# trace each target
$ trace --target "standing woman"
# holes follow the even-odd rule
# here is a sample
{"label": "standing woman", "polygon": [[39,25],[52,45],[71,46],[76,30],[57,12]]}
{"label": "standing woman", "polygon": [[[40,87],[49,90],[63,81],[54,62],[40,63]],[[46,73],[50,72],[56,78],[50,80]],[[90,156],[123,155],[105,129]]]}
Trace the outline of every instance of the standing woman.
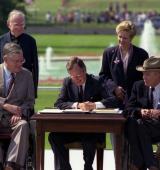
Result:
{"label": "standing woman", "polygon": [[134,82],[142,79],[142,75],[140,72],[136,71],[136,66],[138,65],[142,65],[144,60],[148,58],[148,54],[144,49],[137,47],[131,43],[133,39],[136,34],[136,29],[134,24],[130,21],[122,21],[121,23],[117,25],[116,30],[117,35],[118,39],[118,45],[116,46],[105,49],[103,56],[101,69],[99,74],[101,80],[105,87],[109,89],[115,94],[118,99],[122,101],[122,108],[124,107],[130,96],[132,87]]}

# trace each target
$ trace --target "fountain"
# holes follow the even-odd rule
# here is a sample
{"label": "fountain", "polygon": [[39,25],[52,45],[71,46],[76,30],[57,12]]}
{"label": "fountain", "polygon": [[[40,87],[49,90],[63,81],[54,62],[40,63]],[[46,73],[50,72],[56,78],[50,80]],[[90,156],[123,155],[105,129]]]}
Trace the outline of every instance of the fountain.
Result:
{"label": "fountain", "polygon": [[143,29],[140,41],[140,47],[146,50],[149,54],[149,56],[158,55],[158,50],[156,40],[156,35],[155,30],[153,26],[151,21],[150,20],[146,20],[144,24],[144,29]]}
{"label": "fountain", "polygon": [[[66,68],[66,64],[69,59],[69,57],[57,56],[53,55],[53,48],[47,46],[45,56],[43,56],[39,57],[39,61],[40,73],[39,71],[40,76],[40,80],[46,80],[51,79],[49,80],[56,79],[62,79],[68,75]],[[93,74],[98,75],[99,71],[100,71],[101,61],[99,56],[85,56],[81,57],[84,61],[86,65],[87,69],[87,72]]]}
{"label": "fountain", "polygon": [[51,47],[47,47],[45,56],[46,60],[46,69],[50,70],[51,68],[52,70],[51,61],[51,60],[53,56],[53,48]]}

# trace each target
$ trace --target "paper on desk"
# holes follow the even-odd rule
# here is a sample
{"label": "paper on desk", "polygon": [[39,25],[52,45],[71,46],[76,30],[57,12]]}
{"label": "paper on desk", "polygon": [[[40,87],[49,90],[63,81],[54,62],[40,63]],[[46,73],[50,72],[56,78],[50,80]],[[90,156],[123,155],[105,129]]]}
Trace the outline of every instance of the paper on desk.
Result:
{"label": "paper on desk", "polygon": [[48,108],[50,109],[44,109],[37,112],[40,114],[47,114],[62,113],[110,113],[112,114],[117,113],[121,113],[121,110],[117,109],[119,108],[115,109],[95,109],[92,111],[84,111],[80,109],[67,109],[63,110],[52,108]]}
{"label": "paper on desk", "polygon": [[62,111],[65,113],[80,113],[91,112],[89,111],[84,111],[80,109],[66,109]]}
{"label": "paper on desk", "polygon": [[46,114],[59,113],[63,113],[63,110],[51,108],[49,109],[44,109],[37,112],[41,114]]}
{"label": "paper on desk", "polygon": [[121,109],[120,111],[117,107],[116,109],[109,108],[107,109],[95,109],[91,112],[98,113],[110,113],[112,114],[117,113],[115,114],[120,113],[121,113]]}
{"label": "paper on desk", "polygon": [[118,108],[114,109],[110,108],[111,109],[95,109],[91,111],[84,111],[80,109],[66,109],[65,108],[64,113],[84,113],[88,112],[93,113],[112,113],[110,114],[115,113],[121,113],[121,112]]}

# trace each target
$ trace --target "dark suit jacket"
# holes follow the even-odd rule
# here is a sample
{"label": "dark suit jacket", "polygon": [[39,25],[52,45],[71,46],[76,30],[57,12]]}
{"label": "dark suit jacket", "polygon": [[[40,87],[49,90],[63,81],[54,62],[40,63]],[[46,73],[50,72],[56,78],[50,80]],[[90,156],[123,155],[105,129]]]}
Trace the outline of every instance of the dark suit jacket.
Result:
{"label": "dark suit jacket", "polygon": [[[23,66],[24,67],[31,71],[33,75],[33,78],[35,90],[35,95],[37,98],[37,91],[39,76],[38,58],[37,52],[37,48],[35,39],[29,35],[25,33],[23,33],[18,38],[17,37],[18,43],[21,47],[22,48],[24,57],[26,61]],[[4,62],[3,61],[2,51],[5,44],[10,42],[12,41],[11,38],[10,32],[3,34],[0,38],[0,63]]]}
{"label": "dark suit jacket", "polygon": [[117,86],[122,86],[126,91],[128,96],[126,97],[130,97],[132,87],[134,82],[142,79],[142,73],[138,71],[136,71],[136,66],[139,65],[143,65],[143,61],[148,58],[148,53],[144,50],[133,45],[133,52],[129,59],[128,64],[127,73],[125,77],[124,73],[123,64],[121,58],[120,51],[118,46],[109,48],[105,50],[103,54],[102,65],[99,75],[102,82],[106,83],[107,82],[110,89],[112,89],[113,92]]}
{"label": "dark suit jacket", "polygon": [[[88,75],[87,73],[87,78],[85,86],[84,95],[84,101],[90,101],[94,102],[99,101],[103,103],[106,107],[118,107],[119,104],[115,97],[108,93],[108,95],[102,86],[101,85],[98,79],[93,76],[94,75]],[[70,77],[68,77],[64,79],[63,86],[61,90],[60,94],[56,102],[55,103],[55,107],[57,107],[61,109],[71,108],[72,104],[79,101],[78,94],[78,86],[76,86]]]}
{"label": "dark suit jacket", "polygon": [[125,110],[125,114],[128,115],[140,116],[140,114],[139,114],[141,109],[150,109],[149,94],[149,87],[145,86],[144,81],[142,80],[140,81],[138,81],[134,83],[130,99],[129,100]]}

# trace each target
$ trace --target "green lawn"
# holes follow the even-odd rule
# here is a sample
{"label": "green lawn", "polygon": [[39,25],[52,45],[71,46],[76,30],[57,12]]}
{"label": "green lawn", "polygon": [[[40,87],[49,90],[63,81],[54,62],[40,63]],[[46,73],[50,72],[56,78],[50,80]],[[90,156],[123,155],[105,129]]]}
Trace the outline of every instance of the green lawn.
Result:
{"label": "green lawn", "polygon": [[[108,0],[110,1],[104,0],[73,0],[69,0],[67,7],[70,8],[77,7],[78,9],[82,9],[84,11],[89,11],[98,12],[104,10],[108,7],[110,3],[114,3],[119,1],[115,0]],[[157,9],[155,10],[160,11],[159,4],[160,3],[159,0],[121,0],[120,3],[120,4],[127,3],[128,5],[128,9],[132,11],[140,11],[142,12],[147,11],[151,9]]]}
{"label": "green lawn", "polygon": [[[114,35],[68,35],[65,34],[61,35],[43,35],[35,34],[32,36],[34,36],[37,42],[38,48],[38,53],[40,54],[44,54],[47,47],[52,47],[54,51],[54,54],[60,56],[64,56],[83,55],[81,56],[92,55],[97,56],[102,55],[102,53],[104,49],[112,44],[116,44],[117,42],[117,37]],[[140,40],[140,36],[137,35],[133,41],[134,44],[139,45]],[[160,48],[160,36],[156,36],[156,43]]]}
{"label": "green lawn", "polygon": [[[36,99],[35,110],[37,111],[45,108],[46,107],[52,107],[58,95],[58,91],[43,90],[39,90],[38,93],[38,98]],[[50,146],[48,142],[48,133],[46,133],[45,138],[45,148],[48,149],[50,148]]]}
{"label": "green lawn", "polygon": [[[32,23],[36,24],[37,23],[44,23],[45,19],[45,15],[47,11],[49,11],[54,15],[59,10],[61,10],[62,13],[65,13],[69,11],[79,10],[83,12],[89,12],[100,13],[100,12],[105,10],[108,9],[110,3],[112,3],[114,5],[117,0],[108,0],[110,1],[104,0],[68,0],[68,3],[63,8],[61,5],[61,0],[35,0],[32,5],[26,6],[29,16],[29,22]],[[122,5],[125,1],[127,3],[128,7],[129,10],[135,12],[147,12],[153,10],[158,10],[156,11],[160,12],[159,4],[160,4],[159,0],[121,0],[120,3],[120,7],[122,7]]]}
{"label": "green lawn", "polygon": [[59,8],[60,8],[61,4],[60,0],[35,0],[32,5],[30,5],[26,6],[26,8],[28,15],[29,19],[29,23],[33,23],[31,22],[34,21],[34,24],[41,22],[44,23],[45,19],[45,13],[46,15],[47,11],[51,11],[53,15],[54,14],[55,14]]}
{"label": "green lawn", "polygon": [[54,51],[55,54],[64,56],[73,55],[97,55],[101,54],[103,49],[110,44],[110,42],[116,43],[115,42],[115,36],[111,35],[32,35],[36,38],[38,47],[38,52],[43,54],[44,52],[45,54],[46,47],[53,47]]}

